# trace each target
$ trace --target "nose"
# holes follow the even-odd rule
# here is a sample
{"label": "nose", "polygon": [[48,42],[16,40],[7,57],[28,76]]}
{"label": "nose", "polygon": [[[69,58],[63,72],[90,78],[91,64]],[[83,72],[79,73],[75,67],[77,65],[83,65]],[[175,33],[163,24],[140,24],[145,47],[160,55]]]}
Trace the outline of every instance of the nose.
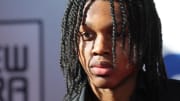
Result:
{"label": "nose", "polygon": [[95,41],[94,42],[92,52],[93,55],[106,55],[111,53],[111,52],[112,47],[111,49],[112,44],[111,46],[112,41],[111,43],[111,38],[107,36],[97,36]]}

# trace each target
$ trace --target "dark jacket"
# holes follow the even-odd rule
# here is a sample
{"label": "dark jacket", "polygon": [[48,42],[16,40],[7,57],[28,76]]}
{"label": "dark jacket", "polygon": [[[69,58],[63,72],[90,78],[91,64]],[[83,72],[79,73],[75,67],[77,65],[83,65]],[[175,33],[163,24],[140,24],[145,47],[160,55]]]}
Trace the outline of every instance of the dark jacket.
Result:
{"label": "dark jacket", "polygon": [[[167,84],[166,88],[162,87],[160,87],[160,91],[159,96],[158,94],[159,100],[157,101],[180,101],[180,81],[174,80],[170,79],[172,80],[168,80],[167,83]],[[86,87],[82,89],[80,96],[76,97],[73,101],[96,101],[97,97],[96,99],[95,96],[91,90],[91,88],[87,85]],[[131,101],[148,101],[144,99],[144,93],[138,93],[134,95],[136,96],[132,98]],[[138,99],[137,97],[138,95]]]}
{"label": "dark jacket", "polygon": [[161,88],[160,97],[159,95],[160,101],[180,101],[180,81],[174,80],[170,79],[172,80],[168,80],[167,85],[167,89],[165,89]]}

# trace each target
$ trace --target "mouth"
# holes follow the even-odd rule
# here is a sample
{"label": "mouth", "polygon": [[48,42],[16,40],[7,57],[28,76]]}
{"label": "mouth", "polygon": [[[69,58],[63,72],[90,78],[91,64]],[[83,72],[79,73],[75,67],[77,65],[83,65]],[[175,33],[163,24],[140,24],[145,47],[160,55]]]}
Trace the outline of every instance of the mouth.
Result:
{"label": "mouth", "polygon": [[107,76],[111,75],[113,71],[113,65],[111,63],[107,62],[97,62],[99,63],[95,63],[90,66],[90,70],[93,75],[100,76],[104,77]]}

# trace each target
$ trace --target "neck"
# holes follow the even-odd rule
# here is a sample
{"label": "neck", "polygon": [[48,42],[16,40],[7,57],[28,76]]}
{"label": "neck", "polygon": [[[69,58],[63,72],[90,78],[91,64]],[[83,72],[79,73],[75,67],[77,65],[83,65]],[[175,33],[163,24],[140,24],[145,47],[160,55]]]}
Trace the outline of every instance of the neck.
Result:
{"label": "neck", "polygon": [[122,82],[117,86],[113,88],[98,88],[91,84],[91,87],[93,91],[97,98],[101,101],[130,101],[130,97],[132,94],[134,90],[136,83],[136,76],[133,75],[133,77],[131,77],[126,80],[123,81],[125,82]]}

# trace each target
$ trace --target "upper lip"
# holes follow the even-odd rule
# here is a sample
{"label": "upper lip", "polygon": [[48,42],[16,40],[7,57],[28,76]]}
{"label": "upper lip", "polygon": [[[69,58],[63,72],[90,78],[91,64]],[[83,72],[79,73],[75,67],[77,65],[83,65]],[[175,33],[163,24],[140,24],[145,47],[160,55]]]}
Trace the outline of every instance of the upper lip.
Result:
{"label": "upper lip", "polygon": [[90,65],[91,69],[92,67],[105,68],[113,68],[113,66],[110,62],[104,61],[98,61],[100,62],[95,62]]}

